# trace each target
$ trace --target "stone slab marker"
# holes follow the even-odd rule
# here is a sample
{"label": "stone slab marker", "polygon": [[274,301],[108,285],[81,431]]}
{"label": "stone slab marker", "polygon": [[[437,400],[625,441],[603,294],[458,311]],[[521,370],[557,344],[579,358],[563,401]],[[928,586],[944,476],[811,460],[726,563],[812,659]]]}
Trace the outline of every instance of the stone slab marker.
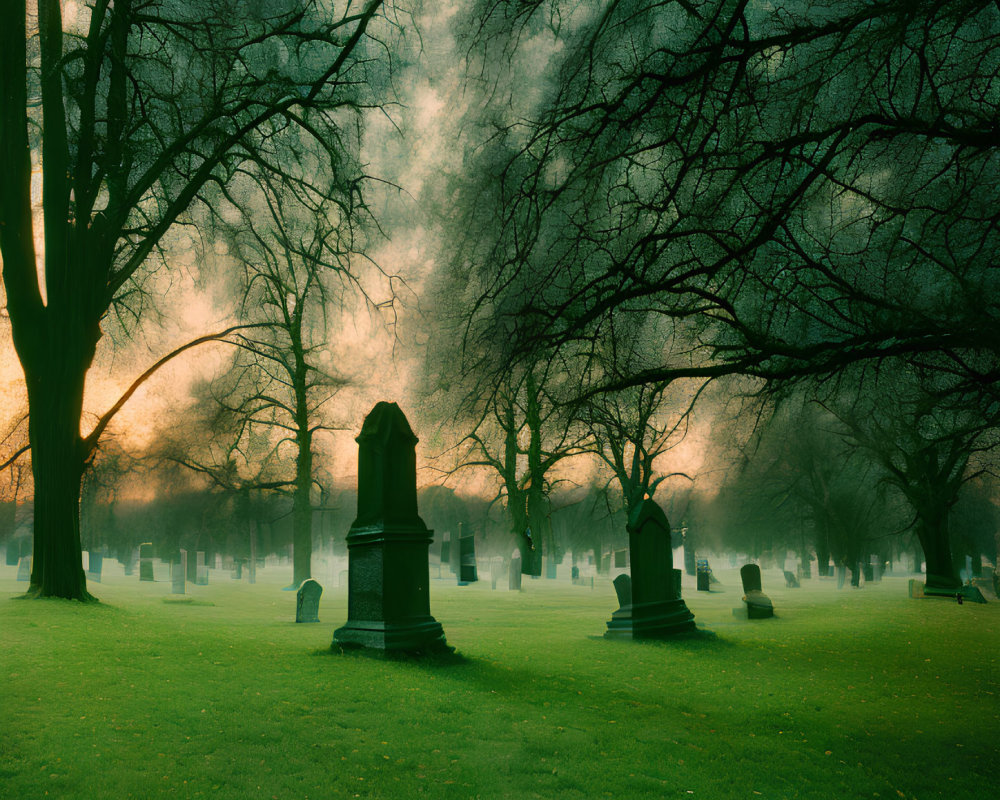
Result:
{"label": "stone slab marker", "polygon": [[463,585],[478,581],[475,545],[475,540],[474,533],[462,536],[459,540],[459,576],[458,580],[460,585]]}
{"label": "stone slab marker", "polygon": [[334,632],[333,647],[361,647],[397,651],[422,651],[446,647],[442,626],[430,615],[428,553],[432,535],[417,512],[415,451],[417,441],[404,414],[395,403],[379,402],[368,415],[356,440],[359,446],[358,473],[358,513],[347,536],[348,552],[348,621]]}
{"label": "stone slab marker", "polygon": [[445,531],[442,536],[440,559],[440,564],[449,564],[449,568],[451,568],[450,557],[450,532]]}
{"label": "stone slab marker", "polygon": [[710,585],[712,572],[707,558],[696,558],[696,591],[711,591]]}
{"label": "stone slab marker", "polygon": [[631,576],[621,575],[614,582],[620,606],[607,623],[606,638],[651,639],[668,638],[676,634],[696,631],[694,617],[681,598],[673,567],[670,528],[662,509],[650,499],[646,499],[634,512],[628,524],[631,570]]}
{"label": "stone slab marker", "polygon": [[310,578],[303,581],[297,592],[296,623],[319,623],[318,610],[323,588],[315,579]]}
{"label": "stone slab marker", "polygon": [[88,561],[88,567],[86,573],[87,580],[100,583],[102,578],[103,558],[103,553],[100,552],[90,551]]}
{"label": "stone slab marker", "polygon": [[511,591],[521,591],[522,585],[522,560],[520,550],[515,550],[510,561],[508,576],[508,589]]}
{"label": "stone slab marker", "polygon": [[140,581],[154,581],[154,575],[152,559],[153,559],[153,547],[152,543],[141,543],[139,549]]}
{"label": "stone slab marker", "polygon": [[772,602],[762,591],[761,573],[759,565],[750,563],[743,566],[740,571],[742,581],[745,594],[744,599],[747,609],[747,615],[749,619],[760,619],[773,617],[774,613]]}

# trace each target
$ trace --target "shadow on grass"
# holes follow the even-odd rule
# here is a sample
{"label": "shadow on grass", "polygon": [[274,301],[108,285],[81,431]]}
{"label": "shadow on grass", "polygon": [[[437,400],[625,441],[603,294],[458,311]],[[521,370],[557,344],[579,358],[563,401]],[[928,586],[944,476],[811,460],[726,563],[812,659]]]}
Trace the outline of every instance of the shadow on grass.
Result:
{"label": "shadow on grass", "polygon": [[664,638],[640,638],[634,639],[613,637],[611,638],[599,635],[591,635],[586,638],[595,641],[602,641],[629,646],[638,646],[667,649],[675,649],[680,648],[694,650],[716,649],[734,647],[735,643],[718,635],[715,631],[702,628],[696,630],[674,634]]}
{"label": "shadow on grass", "polygon": [[366,659],[385,662],[407,664],[419,667],[432,669],[473,664],[476,661],[459,653],[453,648],[446,645],[424,650],[408,651],[389,651],[366,647],[345,647],[335,644],[328,648],[314,651],[313,655]]}

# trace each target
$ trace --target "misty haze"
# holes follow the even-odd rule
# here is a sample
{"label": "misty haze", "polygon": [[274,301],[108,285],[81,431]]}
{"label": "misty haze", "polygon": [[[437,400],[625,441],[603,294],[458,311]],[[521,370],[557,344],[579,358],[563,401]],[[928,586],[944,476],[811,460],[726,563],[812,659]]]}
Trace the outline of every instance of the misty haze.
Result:
{"label": "misty haze", "polygon": [[1000,786],[1000,216],[1000,4],[983,0],[594,0],[204,0],[13,0],[0,30],[0,798],[601,798],[991,798]]}

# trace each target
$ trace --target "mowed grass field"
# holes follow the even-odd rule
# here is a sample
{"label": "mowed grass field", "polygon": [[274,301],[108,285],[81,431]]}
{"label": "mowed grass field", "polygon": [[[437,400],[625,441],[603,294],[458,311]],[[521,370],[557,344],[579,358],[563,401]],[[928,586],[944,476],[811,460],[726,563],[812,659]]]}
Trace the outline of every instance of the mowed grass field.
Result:
{"label": "mowed grass field", "polygon": [[785,589],[778,570],[764,571],[764,587],[779,615],[768,621],[739,620],[732,613],[742,597],[737,571],[721,570],[722,591],[706,595],[685,584],[685,599],[708,638],[662,643],[604,641],[605,622],[617,605],[610,581],[593,588],[526,578],[524,593],[492,591],[488,580],[467,587],[432,579],[431,610],[461,658],[450,662],[391,660],[330,652],[333,631],[346,620],[346,588],[327,587],[322,598],[319,624],[294,624],[295,594],[281,591],[288,571],[264,570],[254,586],[214,572],[210,586],[188,586],[185,603],[172,602],[169,585],[112,575],[91,587],[101,604],[18,600],[14,567],[0,567],[0,797],[7,798],[406,798],[420,795],[438,798],[1000,798],[1000,606],[908,599],[905,578],[838,592],[834,580],[807,580],[802,589]]}

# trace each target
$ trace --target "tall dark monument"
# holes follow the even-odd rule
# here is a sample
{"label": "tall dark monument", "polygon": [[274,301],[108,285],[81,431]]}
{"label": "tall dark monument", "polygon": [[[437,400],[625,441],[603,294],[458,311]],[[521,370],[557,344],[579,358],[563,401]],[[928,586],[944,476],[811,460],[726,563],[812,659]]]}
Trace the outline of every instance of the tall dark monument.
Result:
{"label": "tall dark monument", "polygon": [[665,515],[658,505],[647,498],[633,513],[628,524],[631,570],[630,582],[616,578],[615,585],[621,606],[607,623],[606,638],[659,639],[696,630],[694,618],[681,597],[679,577],[673,568],[670,528]]}
{"label": "tall dark monument", "polygon": [[358,513],[347,536],[349,561],[348,580],[348,619],[345,625],[335,631],[333,646],[360,647],[399,651],[421,651],[446,647],[442,626],[430,615],[429,602],[428,548],[433,536],[417,513],[415,450],[417,441],[403,413],[395,403],[379,402],[367,417],[356,440],[359,445],[358,476]]}

